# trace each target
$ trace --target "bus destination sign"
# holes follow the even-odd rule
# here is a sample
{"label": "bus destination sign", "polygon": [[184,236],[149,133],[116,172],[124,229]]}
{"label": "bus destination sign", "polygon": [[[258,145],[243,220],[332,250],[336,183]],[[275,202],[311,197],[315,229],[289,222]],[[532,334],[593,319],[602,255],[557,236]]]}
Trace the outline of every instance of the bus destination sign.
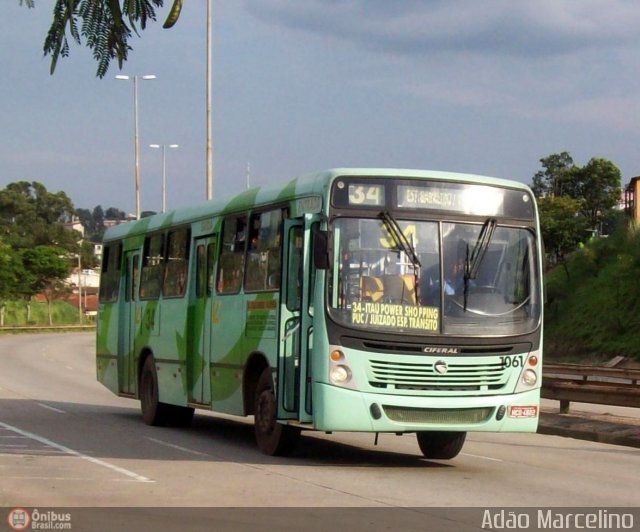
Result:
{"label": "bus destination sign", "polygon": [[397,188],[397,207],[409,209],[429,209],[450,211],[467,214],[481,214],[502,215],[504,194],[502,190],[492,187],[468,185],[461,187],[454,187],[441,184],[428,186],[406,185],[399,184]]}
{"label": "bus destination sign", "polygon": [[342,179],[337,181],[333,189],[332,205],[339,208],[361,208],[381,210],[395,210],[440,211],[464,215],[505,217],[530,220],[534,219],[534,202],[529,192],[485,184],[448,182],[431,180],[390,179],[370,181],[365,179],[354,181]]}

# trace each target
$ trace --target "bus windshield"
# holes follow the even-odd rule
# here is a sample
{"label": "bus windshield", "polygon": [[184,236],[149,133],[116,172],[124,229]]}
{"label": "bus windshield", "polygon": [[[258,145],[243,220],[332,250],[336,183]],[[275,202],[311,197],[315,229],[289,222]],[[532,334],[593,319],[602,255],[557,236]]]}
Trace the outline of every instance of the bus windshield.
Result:
{"label": "bus windshield", "polygon": [[527,228],[502,226],[493,217],[473,223],[405,220],[383,213],[377,218],[338,218],[334,220],[333,260],[329,276],[329,307],[332,318],[342,325],[355,328],[418,335],[503,336],[522,334],[534,331],[540,322],[541,304],[535,288],[539,273],[536,265],[535,234]]}

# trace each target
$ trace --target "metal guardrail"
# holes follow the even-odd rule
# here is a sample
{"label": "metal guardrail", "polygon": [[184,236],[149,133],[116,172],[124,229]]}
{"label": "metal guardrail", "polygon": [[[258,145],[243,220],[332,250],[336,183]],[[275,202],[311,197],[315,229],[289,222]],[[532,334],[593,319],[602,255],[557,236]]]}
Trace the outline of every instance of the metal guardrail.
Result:
{"label": "metal guardrail", "polygon": [[560,413],[569,413],[570,402],[577,402],[628,407],[640,407],[640,369],[622,368],[595,366],[589,366],[574,364],[546,364],[543,369],[543,377],[541,394],[543,398],[556,400],[560,401]]}

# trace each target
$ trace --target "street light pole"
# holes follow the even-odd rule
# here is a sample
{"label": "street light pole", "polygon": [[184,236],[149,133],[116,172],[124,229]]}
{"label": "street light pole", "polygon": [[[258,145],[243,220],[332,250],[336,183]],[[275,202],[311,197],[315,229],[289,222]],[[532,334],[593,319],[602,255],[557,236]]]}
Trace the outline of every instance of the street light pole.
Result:
{"label": "street light pole", "polygon": [[157,79],[155,75],[146,75],[140,76],[136,75],[132,76],[124,75],[117,75],[115,79],[122,80],[133,80],[134,88],[134,174],[135,196],[136,219],[140,219],[141,210],[140,199],[140,181],[139,158],[139,138],[138,115],[138,98],[137,83],[138,79],[147,80]]}
{"label": "street light pole", "polygon": [[180,146],[177,144],[164,145],[154,144],[150,144],[149,147],[162,150],[162,210],[163,214],[166,210],[166,163],[165,152],[166,148],[177,148]]}
{"label": "street light pole", "polygon": [[211,200],[213,196],[213,152],[212,129],[212,21],[213,13],[212,0],[207,0],[207,18],[206,45],[207,49],[206,58],[207,63],[206,72],[206,199]]}
{"label": "street light pole", "polygon": [[78,279],[78,304],[79,324],[82,325],[83,321],[82,298],[82,279],[81,275],[82,271],[81,255],[80,251],[77,255]]}

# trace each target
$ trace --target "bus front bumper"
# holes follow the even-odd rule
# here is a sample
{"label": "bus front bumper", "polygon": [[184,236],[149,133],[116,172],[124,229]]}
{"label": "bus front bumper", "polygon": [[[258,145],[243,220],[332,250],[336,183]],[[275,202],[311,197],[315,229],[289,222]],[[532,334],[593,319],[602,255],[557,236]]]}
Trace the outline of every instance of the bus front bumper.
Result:
{"label": "bus front bumper", "polygon": [[325,431],[382,432],[452,431],[521,432],[536,432],[539,414],[540,390],[536,389],[517,394],[470,397],[414,396],[366,393],[315,382],[314,387],[314,429]]}

